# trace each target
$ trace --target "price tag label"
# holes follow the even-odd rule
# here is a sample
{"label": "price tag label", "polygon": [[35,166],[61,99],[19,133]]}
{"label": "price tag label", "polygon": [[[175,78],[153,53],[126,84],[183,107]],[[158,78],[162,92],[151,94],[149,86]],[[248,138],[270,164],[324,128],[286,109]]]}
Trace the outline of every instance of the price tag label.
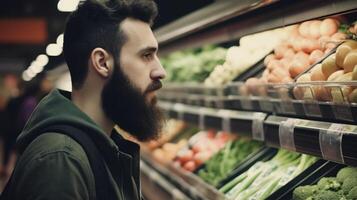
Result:
{"label": "price tag label", "polygon": [[319,142],[322,155],[323,158],[327,160],[335,161],[340,163],[344,163],[344,161],[342,149],[342,137],[344,133],[348,130],[348,126],[347,126],[340,124],[331,124],[331,126],[326,130],[320,130],[319,137]]}
{"label": "price tag label", "polygon": [[335,118],[338,119],[346,121],[346,120],[349,121],[353,122],[353,117],[350,106],[347,104],[335,104],[331,106],[333,106],[333,110]]}
{"label": "price tag label", "polygon": [[280,145],[281,147],[292,151],[296,151],[296,149],[294,139],[294,129],[296,124],[299,123],[299,119],[290,119],[290,118],[285,121],[281,122],[280,126],[279,127],[279,137]]}
{"label": "price tag label", "polygon": [[262,111],[271,112],[273,112],[273,105],[269,100],[265,99],[259,101],[259,106]]}
{"label": "price tag label", "polygon": [[282,111],[287,114],[296,114],[296,113],[293,103],[290,101],[282,101],[281,104]]}
{"label": "price tag label", "polygon": [[157,173],[155,172],[149,171],[148,174],[150,180],[154,182],[158,179],[159,179],[159,177]]}
{"label": "price tag label", "polygon": [[219,113],[218,114],[222,119],[222,130],[226,132],[231,132],[231,122],[230,115],[231,117],[230,111],[226,110],[221,110],[217,112]]}
{"label": "price tag label", "polygon": [[312,117],[321,117],[322,115],[321,116],[321,111],[318,103],[316,102],[314,102],[310,101],[312,102],[307,102],[303,103],[303,107],[306,115]]}
{"label": "price tag label", "polygon": [[187,96],[186,99],[186,103],[189,105],[194,105],[194,99],[195,97],[191,95],[189,96]]}
{"label": "price tag label", "polygon": [[207,97],[205,100],[205,106],[208,107],[214,107],[215,105],[214,106],[215,102],[214,99],[211,97]]}
{"label": "price tag label", "polygon": [[241,105],[242,108],[247,110],[251,110],[253,109],[253,105],[251,99],[245,97],[240,99]]}
{"label": "price tag label", "polygon": [[185,106],[181,104],[176,103],[175,105],[174,103],[173,110],[177,112],[177,118],[178,120],[182,120],[184,119],[183,114],[184,116],[184,112]]}
{"label": "price tag label", "polygon": [[205,115],[204,108],[199,108],[199,128],[200,130],[204,130],[205,128]]}
{"label": "price tag label", "polygon": [[175,188],[173,188],[173,190],[171,192],[171,196],[173,200],[184,200],[185,198],[185,197],[180,190],[179,190]]}
{"label": "price tag label", "polygon": [[262,113],[254,113],[253,117],[252,128],[252,135],[253,139],[260,141],[264,141],[265,137],[264,132],[264,122],[267,115],[268,114]]}
{"label": "price tag label", "polygon": [[218,98],[215,100],[216,108],[224,108],[224,100],[222,98]]}

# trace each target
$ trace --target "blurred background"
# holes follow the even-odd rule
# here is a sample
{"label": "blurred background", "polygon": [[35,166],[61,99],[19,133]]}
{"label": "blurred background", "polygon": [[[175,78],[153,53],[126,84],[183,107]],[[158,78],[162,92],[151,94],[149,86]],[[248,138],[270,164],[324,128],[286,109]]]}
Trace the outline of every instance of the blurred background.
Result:
{"label": "blurred background", "polygon": [[[0,191],[3,184],[7,179],[13,168],[16,158],[13,149],[17,136],[21,131],[31,113],[39,101],[43,97],[54,87],[56,87],[67,90],[71,89],[70,77],[62,54],[63,34],[67,17],[71,11],[75,10],[80,2],[79,0],[33,0],[29,1],[25,0],[6,0],[1,2],[0,11],[0,164]],[[186,0],[174,1],[156,0],[159,8],[159,15],[153,28],[156,29],[176,19],[213,2],[213,0],[198,0],[192,1]]]}

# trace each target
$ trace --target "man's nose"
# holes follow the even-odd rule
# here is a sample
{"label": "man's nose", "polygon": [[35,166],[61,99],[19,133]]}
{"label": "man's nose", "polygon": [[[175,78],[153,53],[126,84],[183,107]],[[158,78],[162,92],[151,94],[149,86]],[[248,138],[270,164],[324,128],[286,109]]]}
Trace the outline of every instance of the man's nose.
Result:
{"label": "man's nose", "polygon": [[158,59],[157,58],[157,63],[154,70],[152,71],[150,77],[151,75],[151,79],[156,80],[160,79],[164,79],[166,76],[166,72],[162,65],[161,64],[160,60]]}

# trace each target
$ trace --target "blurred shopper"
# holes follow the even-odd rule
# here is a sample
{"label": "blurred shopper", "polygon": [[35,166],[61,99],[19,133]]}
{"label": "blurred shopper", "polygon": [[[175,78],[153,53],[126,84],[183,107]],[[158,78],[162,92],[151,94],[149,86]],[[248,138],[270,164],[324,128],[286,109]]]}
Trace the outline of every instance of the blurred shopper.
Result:
{"label": "blurred shopper", "polygon": [[15,148],[16,139],[19,135],[24,127],[31,114],[35,108],[38,102],[36,96],[38,92],[39,88],[37,83],[33,83],[29,84],[20,86],[20,95],[16,97],[11,98],[8,103],[6,109],[6,116],[5,122],[6,120],[7,127],[4,139],[4,161],[3,159],[5,170],[5,174],[7,175],[11,173],[13,169],[16,158]]}
{"label": "blurred shopper", "polygon": [[64,35],[64,54],[71,74],[72,86],[72,93],[58,90],[54,90],[41,101],[29,120],[17,141],[20,156],[13,174],[3,194],[2,199],[23,200],[29,199],[88,200],[95,199],[99,200],[120,199],[134,200],[142,199],[139,166],[140,158],[138,145],[125,139],[113,129],[115,124],[142,141],[157,138],[161,126],[162,116],[156,105],[156,91],[161,88],[161,80],[166,74],[157,56],[158,44],[151,29],[152,22],[157,14],[156,4],[151,0],[88,0],[81,4],[69,17]]}
{"label": "blurred shopper", "polygon": [[5,168],[3,164],[4,162],[5,151],[4,142],[5,138],[9,128],[9,123],[8,123],[6,110],[7,100],[8,99],[4,89],[2,87],[0,90],[0,163],[1,161],[2,165],[0,165],[0,178],[3,178],[5,174]]}

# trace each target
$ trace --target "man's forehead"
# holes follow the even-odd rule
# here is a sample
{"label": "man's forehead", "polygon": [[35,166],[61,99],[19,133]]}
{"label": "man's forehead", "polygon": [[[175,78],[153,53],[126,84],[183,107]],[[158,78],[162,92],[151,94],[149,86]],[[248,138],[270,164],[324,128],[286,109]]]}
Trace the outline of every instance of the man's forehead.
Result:
{"label": "man's forehead", "polygon": [[151,47],[158,47],[157,41],[151,29],[150,25],[142,21],[130,18],[126,18],[121,24],[121,28],[127,38],[127,43],[130,43],[134,45],[138,48],[142,48],[150,46]]}

